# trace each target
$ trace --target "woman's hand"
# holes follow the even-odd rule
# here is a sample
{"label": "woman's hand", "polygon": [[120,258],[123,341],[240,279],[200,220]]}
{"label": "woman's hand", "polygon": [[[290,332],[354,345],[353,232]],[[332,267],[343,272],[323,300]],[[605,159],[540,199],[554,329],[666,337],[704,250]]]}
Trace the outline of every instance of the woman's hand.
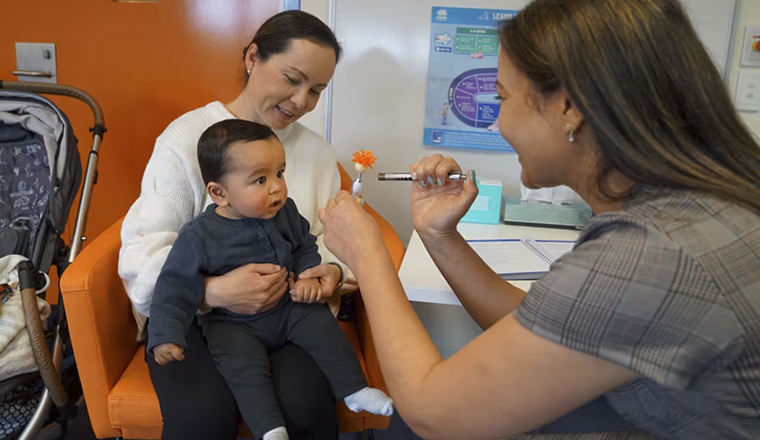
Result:
{"label": "woman's hand", "polygon": [[349,267],[354,268],[357,260],[363,252],[370,252],[376,249],[384,249],[384,243],[379,227],[372,217],[364,211],[361,205],[347,191],[341,191],[335,198],[329,200],[326,207],[320,210],[319,217],[324,226],[324,242],[327,247],[337,258],[346,263]]}
{"label": "woman's hand", "polygon": [[443,236],[455,233],[457,225],[477,197],[478,192],[474,171],[469,171],[466,182],[447,180],[450,172],[461,172],[459,165],[451,158],[437,154],[430,157],[424,158],[410,167],[410,171],[414,180],[412,195],[412,216],[414,228],[420,235],[435,236]]}
{"label": "woman's hand", "polygon": [[[314,279],[318,281],[320,288],[317,297],[310,301],[301,301],[304,302],[314,302],[323,303],[331,297],[340,281],[341,271],[338,267],[333,264],[321,264],[301,272],[299,276],[299,280]],[[296,302],[296,298],[293,298],[294,292],[299,299],[297,290],[298,280],[290,291],[291,296]]]}
{"label": "woman's hand", "polygon": [[289,286],[289,272],[284,268],[271,264],[249,264],[237,268],[221,276],[206,278],[206,290],[205,301],[208,306],[225,308],[239,314],[256,314],[270,309],[276,305]]}

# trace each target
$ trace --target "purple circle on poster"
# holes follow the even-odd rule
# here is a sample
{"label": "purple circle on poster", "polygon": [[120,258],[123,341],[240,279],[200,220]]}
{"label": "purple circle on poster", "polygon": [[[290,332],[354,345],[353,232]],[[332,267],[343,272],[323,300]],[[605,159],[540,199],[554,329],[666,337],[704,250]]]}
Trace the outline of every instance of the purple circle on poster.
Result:
{"label": "purple circle on poster", "polygon": [[462,123],[478,128],[486,128],[493,124],[498,116],[499,108],[499,103],[495,101],[497,69],[493,68],[467,70],[455,78],[450,85],[448,95],[452,111]]}

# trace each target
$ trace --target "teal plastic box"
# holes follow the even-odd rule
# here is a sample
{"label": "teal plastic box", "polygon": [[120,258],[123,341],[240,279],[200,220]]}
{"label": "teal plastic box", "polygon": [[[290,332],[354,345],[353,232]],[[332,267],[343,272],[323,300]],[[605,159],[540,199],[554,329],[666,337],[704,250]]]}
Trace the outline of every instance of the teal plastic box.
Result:
{"label": "teal plastic box", "polygon": [[462,222],[488,224],[499,224],[501,220],[502,194],[503,185],[501,181],[490,179],[480,179],[476,182],[480,193],[466,214],[461,220]]}

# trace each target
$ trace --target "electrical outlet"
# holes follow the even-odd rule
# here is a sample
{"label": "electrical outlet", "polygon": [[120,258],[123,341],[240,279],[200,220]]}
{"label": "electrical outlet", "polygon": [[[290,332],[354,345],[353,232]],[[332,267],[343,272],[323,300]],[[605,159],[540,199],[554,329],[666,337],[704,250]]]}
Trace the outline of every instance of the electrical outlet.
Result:
{"label": "electrical outlet", "polygon": [[752,72],[740,71],[737,83],[736,94],[736,105],[738,110],[749,111],[755,112],[760,111],[760,72]]}

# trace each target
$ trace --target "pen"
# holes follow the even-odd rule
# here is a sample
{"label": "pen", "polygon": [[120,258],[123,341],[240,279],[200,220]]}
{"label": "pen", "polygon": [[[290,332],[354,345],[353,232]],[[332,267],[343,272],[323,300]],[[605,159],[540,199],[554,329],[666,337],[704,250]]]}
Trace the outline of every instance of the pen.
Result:
{"label": "pen", "polygon": [[[377,181],[411,181],[413,180],[410,173],[377,173]],[[448,179],[454,181],[463,181],[467,180],[467,175],[463,173],[451,173],[448,175]]]}

